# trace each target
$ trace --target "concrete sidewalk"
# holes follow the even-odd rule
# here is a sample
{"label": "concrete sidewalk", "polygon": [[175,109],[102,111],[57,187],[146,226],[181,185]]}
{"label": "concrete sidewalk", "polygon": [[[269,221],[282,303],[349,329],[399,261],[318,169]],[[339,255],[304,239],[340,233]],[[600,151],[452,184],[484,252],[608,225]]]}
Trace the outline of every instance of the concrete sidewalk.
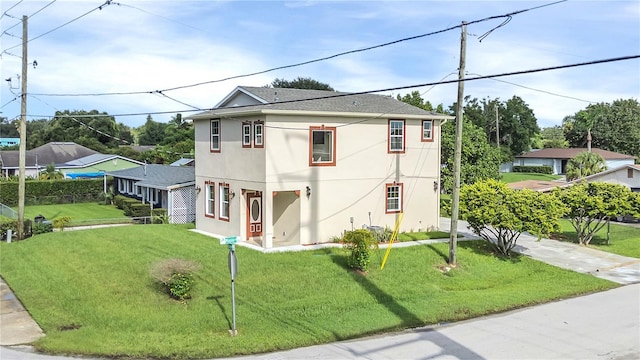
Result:
{"label": "concrete sidewalk", "polygon": [[0,278],[0,345],[15,345],[32,343],[44,335],[44,334],[39,326],[25,309],[2,278]]}
{"label": "concrete sidewalk", "polygon": [[[630,284],[640,282],[640,259],[623,256],[572,243],[548,239],[542,239],[523,233],[518,240],[514,251],[537,260],[562,268],[582,273],[586,273],[621,284]],[[468,228],[468,222],[458,220],[458,232],[468,238],[478,238]],[[452,221],[448,218],[441,218],[440,227],[441,231],[449,231]]]}

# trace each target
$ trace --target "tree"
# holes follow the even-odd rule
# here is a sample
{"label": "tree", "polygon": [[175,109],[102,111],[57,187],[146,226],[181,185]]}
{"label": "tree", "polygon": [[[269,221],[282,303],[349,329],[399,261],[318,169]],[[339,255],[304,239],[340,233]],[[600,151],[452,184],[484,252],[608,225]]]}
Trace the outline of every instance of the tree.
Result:
{"label": "tree", "polygon": [[148,115],[145,123],[140,129],[140,134],[138,140],[139,145],[157,145],[161,144],[164,139],[165,131],[167,124],[154,121],[150,114]]}
{"label": "tree", "polygon": [[562,126],[556,125],[557,126],[547,127],[542,129],[540,133],[541,137],[541,147],[546,148],[566,148],[570,145],[565,138]]}
{"label": "tree", "polygon": [[563,119],[563,130],[570,147],[586,147],[587,130],[590,129],[592,137],[592,146],[602,149],[640,157],[640,103],[635,99],[619,99],[610,104],[604,103],[590,104],[585,109]]}
{"label": "tree", "polygon": [[486,180],[462,187],[460,196],[461,212],[461,217],[469,222],[469,225],[473,232],[491,244],[502,254],[508,256],[515,245],[520,235],[525,232],[540,236],[545,236],[559,229],[559,219],[567,210],[557,198],[550,195],[527,189],[517,190],[509,188],[507,184],[494,180]]}
{"label": "tree", "polygon": [[593,152],[586,151],[577,155],[568,161],[566,169],[566,179],[569,181],[578,179],[601,172],[607,169],[605,160],[600,155]]}
{"label": "tree", "polygon": [[335,91],[329,84],[323,83],[313,79],[309,78],[298,77],[291,81],[276,78],[270,85],[266,87],[281,88],[309,89],[316,90],[322,90]]}
{"label": "tree", "polygon": [[599,182],[577,184],[564,189],[556,188],[552,194],[570,209],[567,215],[571,224],[576,231],[578,242],[582,245],[588,245],[595,234],[606,224],[608,220],[622,214],[640,216],[640,195],[632,193],[630,189],[622,185]]}
{"label": "tree", "polygon": [[56,169],[54,164],[50,164],[46,166],[45,170],[41,171],[38,176],[39,180],[54,180],[63,179],[64,177],[63,173],[57,170]]}
{"label": "tree", "polygon": [[[462,150],[461,157],[461,185],[466,184],[472,184],[478,181],[488,179],[499,179],[499,168],[504,159],[503,155],[499,149],[488,144],[484,131],[469,121],[464,121],[463,128]],[[442,127],[441,146],[441,185],[446,193],[451,193],[453,188],[454,149],[455,143],[455,123],[453,121],[445,123]]]}
{"label": "tree", "polygon": [[[536,138],[536,136],[540,131],[534,113],[520,97],[515,96],[503,103],[496,99],[483,98],[480,102],[475,98],[471,99],[470,95],[465,97],[464,116],[467,118],[475,125],[484,130],[488,141],[494,143],[498,131],[500,136],[499,143],[510,150],[511,155],[517,155],[530,150]],[[498,110],[498,126],[496,126],[496,107]]]}

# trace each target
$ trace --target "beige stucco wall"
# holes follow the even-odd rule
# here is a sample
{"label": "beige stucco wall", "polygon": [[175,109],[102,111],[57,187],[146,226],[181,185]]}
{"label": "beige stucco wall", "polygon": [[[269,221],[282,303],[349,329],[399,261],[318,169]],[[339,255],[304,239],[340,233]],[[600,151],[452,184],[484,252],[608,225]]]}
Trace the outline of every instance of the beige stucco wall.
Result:
{"label": "beige stucco wall", "polygon": [[632,169],[632,176],[630,179],[628,176],[629,167],[625,167],[618,170],[603,174],[600,174],[589,177],[589,182],[604,182],[623,185],[630,188],[640,188],[640,170]]}
{"label": "beige stucco wall", "polygon": [[[240,235],[244,237],[245,200],[241,189],[251,189],[263,192],[263,219],[266,244],[271,245],[269,240],[281,237],[283,223],[274,222],[274,213],[280,213],[277,197],[274,210],[273,192],[298,191],[300,195],[295,207],[285,213],[290,218],[299,212],[300,243],[305,244],[328,241],[345,230],[350,230],[352,216],[355,229],[365,225],[394,226],[396,214],[385,214],[385,184],[397,181],[404,185],[403,206],[405,216],[401,228],[406,231],[437,228],[439,221],[439,191],[434,190],[434,182],[439,182],[440,130],[439,121],[433,120],[434,142],[421,142],[422,120],[406,119],[406,150],[404,154],[387,154],[388,119],[319,117],[296,117],[270,114],[267,118],[222,119],[222,148],[220,153],[209,153],[209,120],[196,120],[196,184],[204,189],[204,181],[228,182],[236,195],[230,202],[230,222],[204,217],[205,190],[200,191],[197,195],[196,227],[201,230],[223,236]],[[309,126],[323,126],[336,127],[336,166],[309,166]],[[241,125],[243,120],[265,120],[265,149],[246,149],[241,147]],[[311,190],[310,197],[305,196],[307,185]]]}

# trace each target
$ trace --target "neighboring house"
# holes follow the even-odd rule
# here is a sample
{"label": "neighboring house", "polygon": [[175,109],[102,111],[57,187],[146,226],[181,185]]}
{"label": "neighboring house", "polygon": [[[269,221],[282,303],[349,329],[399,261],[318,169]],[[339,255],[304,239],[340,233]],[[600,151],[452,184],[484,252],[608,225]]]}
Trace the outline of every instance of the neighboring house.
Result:
{"label": "neighboring house", "polygon": [[379,226],[393,228],[401,213],[405,215],[400,227],[404,231],[434,229],[439,227],[440,141],[441,123],[454,117],[425,111],[387,96],[364,94],[352,94],[326,91],[256,87],[237,87],[211,111],[191,116],[194,121],[196,145],[196,229],[217,236],[237,236],[266,248],[284,245],[326,242],[348,230],[365,226]]}
{"label": "neighboring house", "polygon": [[10,146],[15,146],[20,144],[20,138],[6,138],[0,137],[0,149],[1,147]]}
{"label": "neighboring house", "polygon": [[177,160],[170,164],[170,166],[195,166],[195,159],[189,158],[181,158]]}
{"label": "neighboring house", "polygon": [[56,164],[56,169],[64,174],[65,178],[69,178],[73,179],[80,178],[88,178],[103,177],[106,172],[125,169],[143,165],[145,163],[117,155],[99,154],[94,154],[85,157],[67,162],[63,164]]}
{"label": "neighboring house", "polygon": [[[98,152],[72,142],[52,142],[25,152],[25,176],[34,178],[38,176],[39,172],[51,164],[62,164],[91,155],[98,154]],[[0,161],[2,164],[2,176],[6,177],[17,176],[19,172],[19,151],[14,150],[12,151],[0,151]]]}
{"label": "neighboring house", "polygon": [[541,192],[548,192],[557,187],[566,187],[583,182],[604,182],[623,185],[635,192],[640,192],[640,165],[627,164],[616,168],[606,170],[602,172],[569,182],[559,180],[555,181],[548,181],[528,180],[507,184],[514,189],[529,189]]}
{"label": "neighboring house", "polygon": [[[512,166],[550,166],[553,170],[553,174],[565,174],[568,161],[581,153],[588,150],[585,148],[546,148],[544,149],[534,150],[515,157]],[[616,168],[625,165],[633,165],[636,159],[632,156],[595,148],[592,148],[592,152],[601,155],[604,159],[606,163],[607,169]],[[509,170],[512,170],[502,165],[501,171]]]}
{"label": "neighboring house", "polygon": [[138,199],[145,204],[151,203],[154,208],[166,208],[170,223],[187,223],[195,221],[195,168],[188,166],[183,167],[153,164],[149,164],[122,170],[105,172],[114,178],[114,186],[116,193],[129,197]]}

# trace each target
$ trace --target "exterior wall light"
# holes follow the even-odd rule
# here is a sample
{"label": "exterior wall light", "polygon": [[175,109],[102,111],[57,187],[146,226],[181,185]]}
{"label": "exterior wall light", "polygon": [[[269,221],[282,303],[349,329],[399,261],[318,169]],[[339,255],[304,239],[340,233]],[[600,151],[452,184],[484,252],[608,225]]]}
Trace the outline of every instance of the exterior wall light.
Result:
{"label": "exterior wall light", "polygon": [[306,194],[307,198],[309,198],[311,194],[311,188],[308,186],[306,186]]}

